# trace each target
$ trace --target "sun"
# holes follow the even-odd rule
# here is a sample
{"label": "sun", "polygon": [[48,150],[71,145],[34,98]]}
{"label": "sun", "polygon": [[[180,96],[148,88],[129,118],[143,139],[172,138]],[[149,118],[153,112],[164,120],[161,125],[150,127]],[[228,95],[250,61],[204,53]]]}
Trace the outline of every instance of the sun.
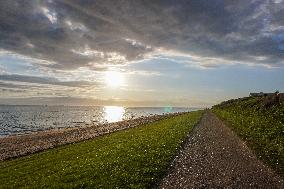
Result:
{"label": "sun", "polygon": [[124,77],[122,73],[117,71],[107,71],[105,74],[105,81],[106,85],[110,87],[115,88],[122,86],[124,83]]}

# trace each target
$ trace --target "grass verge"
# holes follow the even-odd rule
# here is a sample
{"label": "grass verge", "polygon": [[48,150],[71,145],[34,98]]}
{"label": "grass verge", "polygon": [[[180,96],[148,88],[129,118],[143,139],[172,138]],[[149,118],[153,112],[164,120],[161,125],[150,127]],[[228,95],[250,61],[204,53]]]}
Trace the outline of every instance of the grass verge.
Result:
{"label": "grass verge", "polygon": [[165,173],[170,162],[185,137],[197,123],[201,117],[203,111],[197,111],[169,118],[139,127],[117,132],[90,140],[74,144],[64,146],[28,156],[6,161],[0,162],[0,188],[148,188],[160,180]]}
{"label": "grass verge", "polygon": [[267,108],[263,108],[262,104],[266,98],[256,97],[250,97],[248,98],[239,99],[229,101],[213,107],[213,112],[219,117],[227,122],[230,127],[242,138],[247,142],[249,146],[258,156],[261,159],[269,165],[275,170],[283,177],[284,175],[284,103],[280,104]]}

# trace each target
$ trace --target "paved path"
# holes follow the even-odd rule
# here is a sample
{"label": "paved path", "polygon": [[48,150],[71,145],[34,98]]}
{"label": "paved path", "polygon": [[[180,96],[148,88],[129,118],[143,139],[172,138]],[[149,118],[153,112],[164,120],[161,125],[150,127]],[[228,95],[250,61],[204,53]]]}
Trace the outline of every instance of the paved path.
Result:
{"label": "paved path", "polygon": [[181,188],[261,188],[266,189],[273,188],[284,188],[284,181],[270,169],[257,159],[257,158],[239,138],[227,127],[212,113],[208,112],[203,117],[199,125],[198,124],[189,136],[184,147],[174,161],[168,175],[163,179],[159,187],[160,188],[172,188],[176,189]]}

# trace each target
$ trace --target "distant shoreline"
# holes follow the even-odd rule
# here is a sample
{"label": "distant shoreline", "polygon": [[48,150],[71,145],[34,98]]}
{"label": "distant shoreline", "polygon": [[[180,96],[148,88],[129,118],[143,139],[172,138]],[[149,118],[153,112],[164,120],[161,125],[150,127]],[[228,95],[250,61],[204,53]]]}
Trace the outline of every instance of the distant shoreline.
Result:
{"label": "distant shoreline", "polygon": [[[0,104],[0,106],[38,106],[59,107],[92,107],[105,107],[112,106],[116,107],[133,108],[161,108],[170,107],[168,106],[132,106],[114,105],[56,105],[50,104],[52,105],[44,104]],[[202,107],[184,106],[169,106],[172,108],[186,108],[199,110],[207,108],[210,108],[207,106]]]}
{"label": "distant shoreline", "polygon": [[16,106],[0,106],[0,128],[1,126],[0,134],[0,138],[7,136],[16,135],[29,134],[35,132],[60,128],[75,128],[85,126],[89,126],[102,124],[138,118],[142,116],[161,115],[169,113],[185,112],[198,110],[200,109],[188,108],[174,108],[170,107],[164,108],[142,108],[138,107],[134,108],[130,108],[115,106],[88,106],[90,107],[82,106],[20,106]]}

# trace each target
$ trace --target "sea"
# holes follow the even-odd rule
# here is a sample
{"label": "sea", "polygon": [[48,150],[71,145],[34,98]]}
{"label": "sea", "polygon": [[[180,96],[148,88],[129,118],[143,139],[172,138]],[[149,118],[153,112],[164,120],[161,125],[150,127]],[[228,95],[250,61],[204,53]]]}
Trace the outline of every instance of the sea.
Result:
{"label": "sea", "polygon": [[170,107],[132,107],[110,106],[29,106],[0,105],[0,137],[4,137],[12,135],[18,135],[47,130],[51,129],[68,128],[88,126],[99,125],[99,124],[115,122],[137,118],[143,116],[160,115],[168,113],[187,112],[198,110],[198,108]]}

